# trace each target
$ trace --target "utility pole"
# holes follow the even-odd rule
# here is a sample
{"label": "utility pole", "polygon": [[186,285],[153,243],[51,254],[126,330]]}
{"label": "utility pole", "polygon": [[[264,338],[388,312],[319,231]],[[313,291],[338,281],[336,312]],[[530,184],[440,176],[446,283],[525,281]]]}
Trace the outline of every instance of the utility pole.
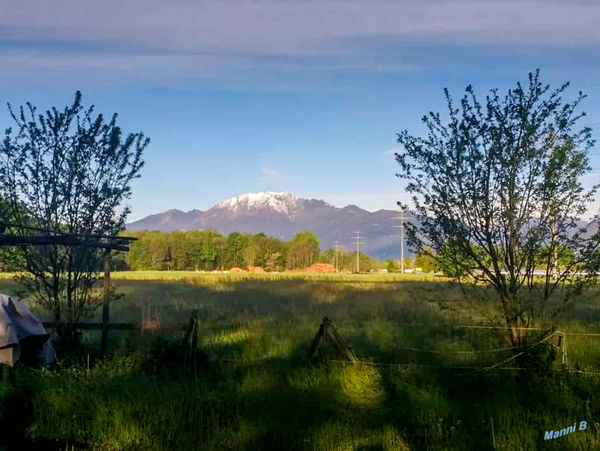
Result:
{"label": "utility pole", "polygon": [[336,273],[339,272],[339,252],[340,250],[339,245],[339,241],[336,241],[335,246],[335,265]]}
{"label": "utility pole", "polygon": [[363,244],[362,239],[360,235],[360,231],[357,231],[354,238],[355,239],[356,251],[356,272],[358,273],[360,272],[359,259],[359,254],[360,244]]}
{"label": "utility pole", "polygon": [[401,242],[401,273],[404,274],[404,240],[405,242],[404,235],[404,220],[406,219],[404,210],[402,210],[399,217],[391,218],[400,220],[400,225],[395,225],[392,227],[396,228],[400,228]]}

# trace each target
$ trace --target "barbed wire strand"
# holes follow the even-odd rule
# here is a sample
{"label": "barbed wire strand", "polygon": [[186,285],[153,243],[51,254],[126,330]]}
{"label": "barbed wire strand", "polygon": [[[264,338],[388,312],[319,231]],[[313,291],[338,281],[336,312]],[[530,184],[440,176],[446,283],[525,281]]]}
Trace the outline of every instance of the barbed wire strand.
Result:
{"label": "barbed wire strand", "polygon": [[[426,364],[404,363],[365,362],[367,361],[355,362],[351,362],[343,360],[335,360],[334,359],[326,361],[328,362],[347,365],[371,366],[394,367],[400,367],[404,368],[417,367],[435,368],[453,370],[473,370],[480,371],[486,369],[481,367],[463,366],[456,366],[434,365]],[[273,358],[262,358],[249,360],[220,358],[215,360],[233,363],[250,363],[268,360]],[[572,373],[596,375],[600,375],[600,372],[596,372],[579,370],[565,370],[555,369],[549,371],[563,373]],[[527,370],[526,368],[514,367],[495,367],[490,369],[496,370],[519,371]]]}
{"label": "barbed wire strand", "polygon": [[[470,325],[435,323],[396,323],[396,325],[410,327],[420,327],[424,326],[437,327],[463,328],[484,329],[509,330],[547,330],[550,328],[530,327],[518,327],[496,326]],[[568,332],[562,332],[562,334],[576,336],[600,336],[600,333],[590,333]],[[356,321],[359,322],[366,321],[362,319],[346,318],[341,318],[337,320],[334,318],[334,322]]]}
{"label": "barbed wire strand", "polygon": [[422,349],[409,347],[396,347],[393,349],[400,350],[407,350],[419,352],[441,354],[474,354],[479,353],[498,352],[517,349],[521,348],[517,346],[515,347],[498,348],[486,350],[465,350],[451,351],[426,350]]}
{"label": "barbed wire strand", "polygon": [[[523,352],[518,353],[510,358],[486,368],[482,370],[487,371],[514,360],[525,353],[525,351],[521,351]],[[556,331],[538,342],[537,344],[540,344],[547,341],[553,337],[562,333],[557,331]]]}

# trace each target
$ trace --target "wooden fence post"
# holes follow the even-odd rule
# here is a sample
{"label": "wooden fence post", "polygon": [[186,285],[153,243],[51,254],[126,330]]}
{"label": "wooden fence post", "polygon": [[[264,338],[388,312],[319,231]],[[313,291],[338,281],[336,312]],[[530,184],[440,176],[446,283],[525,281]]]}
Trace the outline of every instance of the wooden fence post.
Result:
{"label": "wooden fence post", "polygon": [[314,360],[318,359],[322,359],[323,355],[321,351],[321,347],[326,340],[336,351],[336,359],[344,359],[352,363],[359,363],[359,360],[351,348],[338,332],[333,321],[329,318],[325,317],[314,339],[313,340],[309,349],[309,357]]}
{"label": "wooden fence post", "polygon": [[329,321],[328,318],[324,318],[323,323],[319,326],[319,330],[313,340],[309,349],[309,358],[314,360],[320,358],[321,353],[319,349],[324,336],[325,327],[326,321]]}
{"label": "wooden fence post", "polygon": [[107,350],[109,315],[110,289],[110,271],[111,257],[110,250],[107,250],[104,254],[103,259],[104,265],[103,298],[102,321],[103,329],[102,327],[101,350],[104,354]]}
{"label": "wooden fence post", "polygon": [[184,366],[189,373],[190,374],[196,375],[197,359],[197,350],[198,328],[198,310],[193,310],[187,329],[182,342],[183,354],[183,360]]}

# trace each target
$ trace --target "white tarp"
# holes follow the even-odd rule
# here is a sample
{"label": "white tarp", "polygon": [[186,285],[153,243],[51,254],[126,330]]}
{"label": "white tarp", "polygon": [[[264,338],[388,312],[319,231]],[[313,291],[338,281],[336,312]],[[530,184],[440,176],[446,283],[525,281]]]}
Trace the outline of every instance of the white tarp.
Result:
{"label": "white tarp", "polygon": [[47,364],[53,362],[56,357],[54,350],[50,342],[49,337],[42,323],[27,307],[23,302],[13,299],[6,295],[0,293],[0,350],[12,348],[13,362],[17,361],[21,355],[23,346],[29,352],[35,353],[37,358],[43,363]]}

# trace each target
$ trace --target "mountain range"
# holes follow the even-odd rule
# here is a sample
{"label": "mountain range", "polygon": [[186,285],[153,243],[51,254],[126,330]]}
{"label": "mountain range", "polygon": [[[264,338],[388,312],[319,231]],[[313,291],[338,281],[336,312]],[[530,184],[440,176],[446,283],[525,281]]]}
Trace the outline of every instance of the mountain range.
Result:
{"label": "mountain range", "polygon": [[[361,241],[361,251],[379,259],[392,258],[400,258],[400,243],[399,230],[392,227],[398,224],[398,212],[391,210],[381,210],[370,212],[353,205],[338,208],[322,200],[300,198],[289,192],[262,192],[244,194],[224,201],[205,211],[193,210],[186,212],[174,209],[145,217],[126,226],[127,230],[152,230],[165,231],[214,229],[225,235],[233,232],[254,233],[263,233],[284,240],[290,240],[296,233],[307,230],[312,232],[319,238],[322,250],[334,247],[337,241],[342,249],[346,251],[356,250],[355,241],[356,232],[360,231]],[[405,248],[406,256],[412,255]]]}

